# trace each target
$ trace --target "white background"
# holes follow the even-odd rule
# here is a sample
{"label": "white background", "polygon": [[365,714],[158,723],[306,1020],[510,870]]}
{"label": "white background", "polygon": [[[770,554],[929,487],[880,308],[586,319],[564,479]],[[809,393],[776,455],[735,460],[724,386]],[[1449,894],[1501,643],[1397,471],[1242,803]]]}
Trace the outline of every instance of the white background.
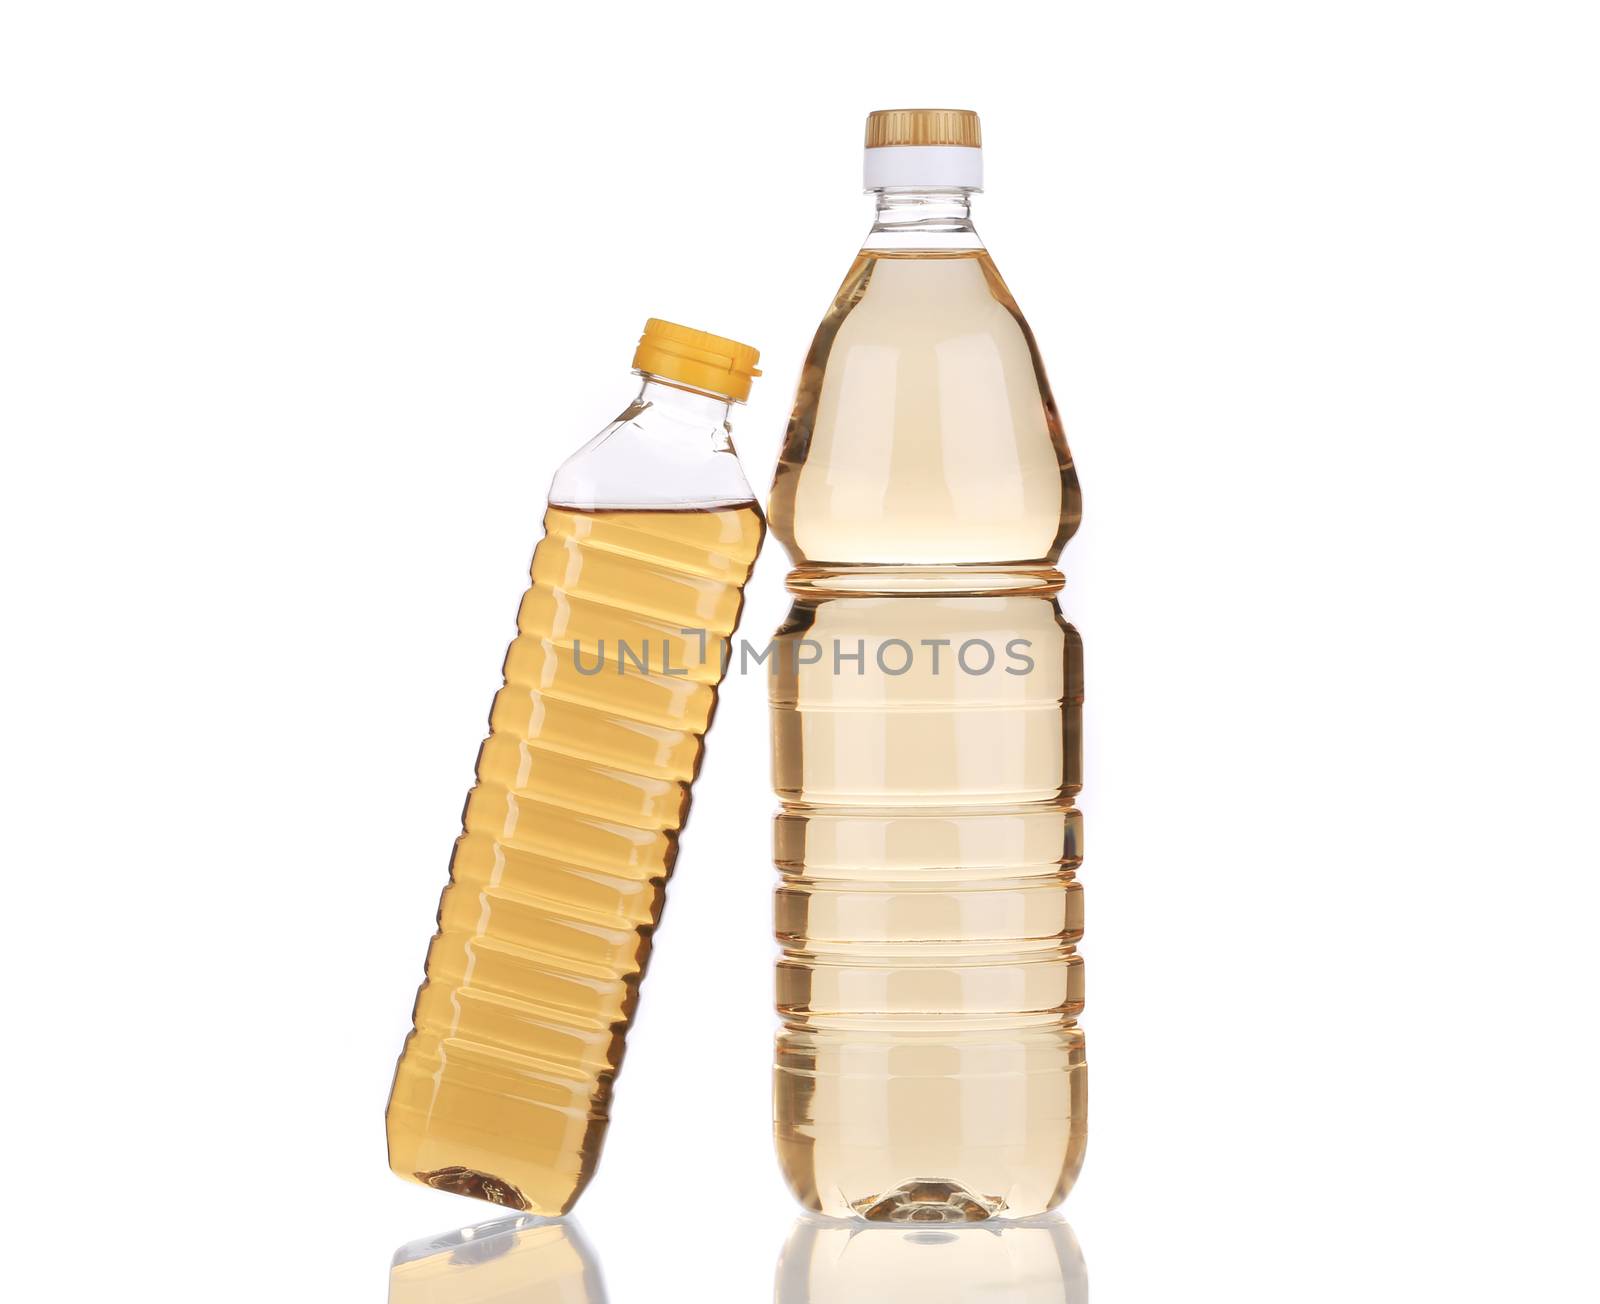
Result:
{"label": "white background", "polygon": [[[1065,557],[1067,610],[1087,641],[1091,1155],[1068,1205],[1098,1301],[1594,1300],[1596,796],[1597,48],[1592,6],[1531,3],[422,5],[418,3],[6,4],[0,12],[0,529],[4,529],[5,967],[5,1294],[20,1299],[382,1299],[392,1248],[490,1212],[388,1175],[380,1117],[552,469],[631,396],[627,363],[644,317],[659,314],[759,344],[766,372],[735,428],[752,483],[764,494],[806,344],[869,220],[857,186],[866,110],[932,102],[982,112],[989,186],[975,216],[1040,339],[1082,474],[1087,522]],[[729,680],[618,1098],[605,1164],[579,1211],[615,1303],[763,1300],[794,1213],[769,1151],[770,820],[763,683]],[[751,583],[744,633],[760,639],[782,618],[784,556],[771,546]]]}

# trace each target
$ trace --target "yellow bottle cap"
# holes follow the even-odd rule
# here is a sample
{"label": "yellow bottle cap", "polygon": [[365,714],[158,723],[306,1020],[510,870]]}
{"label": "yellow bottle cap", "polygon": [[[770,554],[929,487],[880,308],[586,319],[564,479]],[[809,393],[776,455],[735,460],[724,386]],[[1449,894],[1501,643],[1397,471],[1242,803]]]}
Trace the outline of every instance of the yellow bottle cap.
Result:
{"label": "yellow bottle cap", "polygon": [[732,340],[663,320],[652,318],[647,321],[633,360],[634,369],[740,401],[748,398],[752,378],[761,374],[755,365],[759,359],[759,350]]}

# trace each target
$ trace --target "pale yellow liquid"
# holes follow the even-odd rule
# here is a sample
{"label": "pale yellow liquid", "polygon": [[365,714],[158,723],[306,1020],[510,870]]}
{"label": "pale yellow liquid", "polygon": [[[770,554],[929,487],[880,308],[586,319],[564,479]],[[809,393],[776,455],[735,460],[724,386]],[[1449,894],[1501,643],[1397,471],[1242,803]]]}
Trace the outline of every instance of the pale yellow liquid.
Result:
{"label": "pale yellow liquid", "polygon": [[[779,637],[772,693],[776,786],[783,805],[777,824],[780,1031],[775,1066],[775,1138],[788,1183],[806,1206],[837,1216],[935,1223],[1040,1213],[1061,1201],[1080,1169],[1086,1136],[1086,1067],[1077,1016],[1082,1007],[1080,855],[1081,641],[1056,608],[1054,560],[1078,521],[1078,487],[1032,338],[986,255],[862,255],[816,336],[771,499],[772,526],[799,564],[789,581],[798,599]],[[1022,674],[1007,649],[1020,643],[1032,667]],[[865,657],[834,663],[834,648]],[[812,665],[803,641],[824,649]]]}
{"label": "pale yellow liquid", "polygon": [[608,1103],[671,870],[723,670],[725,642],[737,625],[745,584],[762,540],[763,522],[754,503],[704,510],[668,511],[549,509],[491,719],[439,911],[439,922],[387,1112],[390,1165],[400,1176],[510,1207],[554,1215],[569,1208],[594,1172],[608,1119]]}
{"label": "pale yellow liquid", "polygon": [[987,253],[975,252],[931,254],[865,253],[857,259],[818,331],[807,361],[775,479],[769,514],[775,533],[798,564],[823,566],[1051,565],[1077,525],[1081,508],[1077,481],[1032,335]]}

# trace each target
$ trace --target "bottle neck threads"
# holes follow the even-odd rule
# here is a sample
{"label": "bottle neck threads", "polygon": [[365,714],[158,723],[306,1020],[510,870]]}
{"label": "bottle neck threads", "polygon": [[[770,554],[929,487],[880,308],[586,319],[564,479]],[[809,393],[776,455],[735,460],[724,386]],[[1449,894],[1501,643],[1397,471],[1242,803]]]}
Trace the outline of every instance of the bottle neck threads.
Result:
{"label": "bottle neck threads", "polygon": [[868,250],[949,251],[975,250],[984,247],[971,218],[971,202],[975,189],[960,187],[899,187],[874,191],[876,209],[874,223],[863,247]]}

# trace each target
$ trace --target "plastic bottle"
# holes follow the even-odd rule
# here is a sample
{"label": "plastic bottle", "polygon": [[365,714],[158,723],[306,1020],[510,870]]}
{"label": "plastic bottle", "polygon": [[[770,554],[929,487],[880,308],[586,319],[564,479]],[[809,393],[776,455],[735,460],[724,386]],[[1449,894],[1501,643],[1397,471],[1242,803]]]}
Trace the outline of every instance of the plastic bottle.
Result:
{"label": "plastic bottle", "polygon": [[791,556],[793,607],[774,650],[771,700],[779,813],[776,828],[779,1033],[775,1067],[775,1137],[787,1181],[807,1208],[888,1220],[953,1221],[1037,1214],[1059,1203],[1080,1170],[1085,1140],[1086,1068],[1077,1016],[1082,1006],[1080,856],[1081,641],[1056,608],[1058,554],[1080,519],[1078,483],[1032,334],[974,230],[969,205],[982,180],[977,115],[957,110],[892,110],[868,118],[865,185],[877,198],[876,223],[814,338],[771,493],[770,525]]}
{"label": "plastic bottle", "polygon": [[399,1062],[387,1113],[389,1164],[402,1177],[520,1210],[554,1215],[569,1209],[596,1169],[613,1086],[674,860],[746,583],[765,528],[728,437],[729,404],[747,397],[758,354],[750,347],[652,318],[633,361],[643,387],[622,415],[559,469],[505,671],[468,797],[410,1034]]}

